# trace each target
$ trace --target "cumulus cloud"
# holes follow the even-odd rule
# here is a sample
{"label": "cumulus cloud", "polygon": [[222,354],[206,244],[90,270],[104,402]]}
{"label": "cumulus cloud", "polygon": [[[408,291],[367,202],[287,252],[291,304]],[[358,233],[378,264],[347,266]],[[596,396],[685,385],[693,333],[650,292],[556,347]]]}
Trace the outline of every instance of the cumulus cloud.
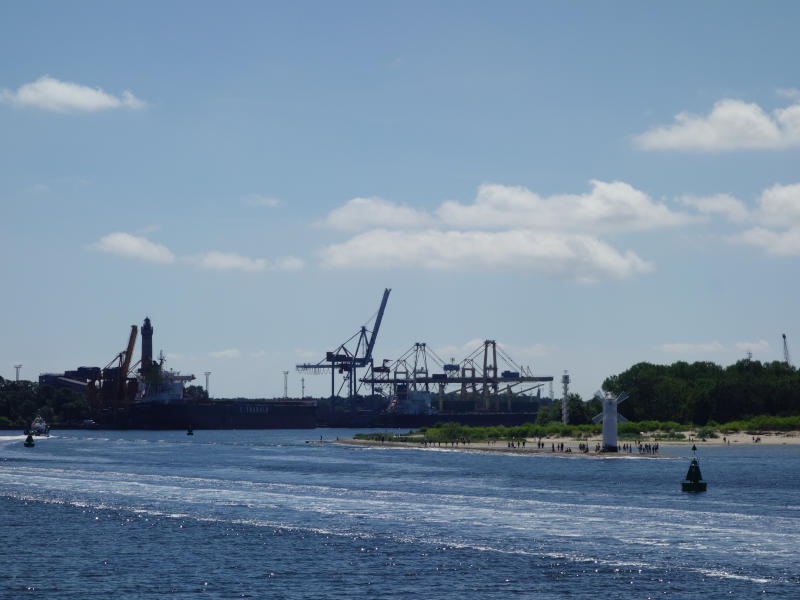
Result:
{"label": "cumulus cloud", "polygon": [[241,357],[241,352],[237,349],[226,349],[220,351],[210,352],[209,355],[210,357],[218,359],[237,359]]}
{"label": "cumulus cloud", "polygon": [[333,210],[320,222],[321,226],[343,231],[357,231],[376,227],[393,228],[411,228],[429,226],[432,222],[432,218],[425,211],[421,211],[377,197],[368,198],[354,198],[342,206]]}
{"label": "cumulus cloud", "polygon": [[335,268],[365,268],[409,267],[434,270],[485,269],[517,269],[559,277],[567,277],[582,281],[592,281],[600,279],[619,279],[651,270],[652,266],[632,252],[620,253],[607,244],[590,236],[534,232],[529,230],[512,230],[499,232],[426,230],[421,232],[393,231],[379,229],[360,234],[343,243],[327,246],[322,253],[323,264]]}
{"label": "cumulus cloud", "polygon": [[[296,271],[304,268],[305,262],[298,257],[288,256],[270,260],[263,258],[251,258],[232,252],[222,252],[214,250],[197,255],[180,257],[182,264],[191,264],[202,269],[225,271],[226,270],[237,270],[247,272],[272,271]],[[144,237],[121,232],[114,232],[103,237],[98,241],[88,245],[89,249],[118,255],[123,257],[161,263],[175,263],[178,259],[166,246],[155,243]],[[151,226],[145,230],[157,230],[158,226]]]}
{"label": "cumulus cloud", "polygon": [[93,250],[114,254],[128,258],[144,260],[149,262],[164,263],[171,263],[175,262],[175,256],[166,246],[152,242],[146,238],[134,236],[123,232],[115,232],[102,237],[99,241],[92,244],[88,247]]}
{"label": "cumulus cloud", "polygon": [[800,184],[783,185],[777,184],[764,190],[758,200],[758,209],[753,212],[754,220],[758,221],[762,226],[754,227],[730,237],[731,241],[761,248],[767,255],[775,257],[791,257],[800,256]]}
{"label": "cumulus cloud", "polygon": [[776,257],[787,257],[800,256],[800,226],[796,226],[784,231],[775,231],[760,227],[752,228],[730,238],[733,241],[762,248],[767,254]]}
{"label": "cumulus cloud", "polygon": [[707,197],[684,196],[679,199],[684,205],[693,207],[701,213],[708,215],[720,215],[733,222],[739,223],[747,221],[751,216],[749,211],[743,202],[728,194],[718,194]]}
{"label": "cumulus cloud", "polygon": [[592,190],[584,194],[564,194],[542,197],[524,187],[486,184],[480,186],[477,197],[472,204],[463,204],[452,201],[446,202],[435,212],[441,221],[453,227],[486,229],[521,228],[555,228],[561,231],[576,231],[598,233],[637,231],[685,224],[693,221],[694,217],[685,213],[671,211],[666,205],[654,201],[645,193],[624,182],[607,182],[591,180]]}
{"label": "cumulus cloud", "polygon": [[146,107],[146,103],[136,97],[129,91],[123,91],[120,97],[106,93],[100,88],[95,88],[71,82],[62,81],[46,75],[33,82],[24,84],[17,90],[0,89],[0,102],[23,108],[29,107],[58,112],[75,111],[94,111],[120,108],[139,109]]}
{"label": "cumulus cloud", "polygon": [[769,226],[784,227],[792,225],[800,225],[800,183],[789,185],[783,185],[777,184],[764,190],[758,199],[760,221],[765,225]]}
{"label": "cumulus cloud", "polygon": [[733,99],[724,99],[715,103],[709,115],[700,116],[682,112],[676,115],[673,125],[657,127],[634,137],[635,145],[644,150],[670,150],[721,151],[743,149],[779,149],[800,145],[800,104],[795,104],[768,114],[757,104]]}

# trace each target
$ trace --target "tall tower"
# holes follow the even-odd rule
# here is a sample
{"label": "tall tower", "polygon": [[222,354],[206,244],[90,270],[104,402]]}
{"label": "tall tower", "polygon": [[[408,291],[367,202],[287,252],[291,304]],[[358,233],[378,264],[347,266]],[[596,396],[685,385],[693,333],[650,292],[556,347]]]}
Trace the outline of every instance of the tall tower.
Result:
{"label": "tall tower", "polygon": [[566,369],[562,377],[563,393],[561,404],[562,404],[562,425],[568,425],[568,391],[570,380],[570,378]]}
{"label": "tall tower", "polygon": [[142,340],[141,355],[140,371],[144,373],[149,370],[153,360],[152,343],[153,329],[149,317],[146,317],[143,324],[141,331]]}

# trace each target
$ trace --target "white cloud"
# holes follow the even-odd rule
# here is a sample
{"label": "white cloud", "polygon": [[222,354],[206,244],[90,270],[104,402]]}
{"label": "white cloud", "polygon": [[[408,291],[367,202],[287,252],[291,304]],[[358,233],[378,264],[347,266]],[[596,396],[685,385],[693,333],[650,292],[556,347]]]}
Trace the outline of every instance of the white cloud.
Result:
{"label": "white cloud", "polygon": [[800,256],[800,226],[795,226],[786,231],[774,231],[759,227],[753,228],[731,237],[731,241],[737,242],[762,248],[768,255],[779,257],[785,257]]}
{"label": "white cloud", "polygon": [[717,101],[709,115],[703,116],[692,115],[686,112],[678,113],[672,125],[657,127],[634,137],[634,144],[645,150],[673,150],[718,151],[742,149],[778,149],[800,145],[800,103],[773,111],[772,115],[767,114],[758,104],[731,99]]}
{"label": "white cloud", "polygon": [[583,194],[565,194],[543,197],[522,186],[507,186],[496,184],[484,184],[480,186],[477,197],[473,203],[467,205],[452,201],[444,202],[436,213],[442,223],[455,228],[501,229],[510,228],[546,228],[561,231],[578,231],[591,234],[645,230],[691,223],[695,218],[685,213],[673,212],[663,204],[655,202],[645,193],[624,182],[607,182],[591,180],[591,192]]}
{"label": "white cloud", "polygon": [[738,223],[746,222],[751,217],[750,212],[742,202],[732,196],[725,194],[717,194],[717,195],[706,197],[684,196],[679,199],[684,205],[691,206],[703,214],[712,215],[718,214],[723,216],[730,221]]}
{"label": "white cloud", "polygon": [[529,230],[512,230],[500,232],[456,231],[429,230],[418,232],[391,231],[379,229],[360,234],[343,243],[327,246],[322,253],[323,264],[335,268],[371,268],[406,267],[436,270],[456,269],[514,269],[584,281],[603,279],[620,279],[651,270],[652,266],[632,252],[620,253],[605,243],[591,236],[533,232]]}
{"label": "white cloud", "polygon": [[800,183],[789,185],[783,185],[777,184],[764,190],[758,200],[759,208],[759,218],[762,224],[781,228],[793,225],[800,225]]}
{"label": "white cloud", "polygon": [[209,355],[210,357],[220,359],[237,359],[241,357],[241,352],[237,349],[227,349],[222,351],[210,352]]}
{"label": "white cloud", "polygon": [[139,237],[121,232],[116,232],[107,235],[88,247],[93,250],[110,253],[125,257],[160,263],[171,263],[175,261],[175,256],[167,247],[153,242],[143,237]]}
{"label": "white cloud", "polygon": [[426,212],[417,210],[407,206],[399,205],[387,200],[376,197],[369,198],[353,198],[344,205],[333,210],[319,223],[326,227],[343,231],[358,231],[375,227],[394,228],[411,228],[429,226],[432,222],[432,218]]}
{"label": "white cloud", "polygon": [[274,208],[280,205],[280,201],[277,199],[272,197],[256,194],[249,194],[241,198],[242,203],[251,206],[258,206]]}
{"label": "white cloud", "polygon": [[140,109],[145,107],[146,103],[135,97],[130,91],[124,91],[120,98],[104,92],[101,88],[93,88],[75,83],[61,81],[46,75],[33,82],[24,84],[17,90],[0,89],[0,102],[7,103],[21,108],[30,107],[53,111],[61,112],[74,110],[79,111],[93,111],[120,108]]}

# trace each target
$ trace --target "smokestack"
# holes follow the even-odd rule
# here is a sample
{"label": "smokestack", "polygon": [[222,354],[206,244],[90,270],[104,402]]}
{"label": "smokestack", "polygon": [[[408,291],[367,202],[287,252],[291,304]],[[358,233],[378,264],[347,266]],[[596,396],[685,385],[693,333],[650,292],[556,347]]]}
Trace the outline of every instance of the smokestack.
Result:
{"label": "smokestack", "polygon": [[143,373],[149,370],[152,364],[152,344],[153,328],[151,325],[149,317],[146,317],[141,330],[142,339],[141,360],[141,365],[140,369]]}

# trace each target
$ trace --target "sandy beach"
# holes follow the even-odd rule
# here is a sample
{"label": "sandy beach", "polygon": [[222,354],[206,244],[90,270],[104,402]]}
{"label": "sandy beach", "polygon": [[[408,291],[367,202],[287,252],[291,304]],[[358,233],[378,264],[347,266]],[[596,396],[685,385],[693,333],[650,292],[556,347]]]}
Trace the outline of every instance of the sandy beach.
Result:
{"label": "sandy beach", "polygon": [[[631,443],[632,451],[615,454],[597,454],[594,449],[603,442],[600,435],[590,437],[586,440],[577,440],[573,438],[557,437],[542,438],[543,448],[538,447],[536,438],[526,439],[524,447],[519,443],[513,447],[503,440],[492,442],[485,441],[455,444],[447,443],[425,445],[420,441],[369,440],[346,438],[327,440],[323,437],[322,442],[374,447],[394,448],[406,448],[476,452],[520,454],[539,454],[580,457],[595,456],[632,456],[646,458],[663,458],[674,457],[669,452],[670,447],[685,446],[695,444],[699,447],[728,445],[732,446],[755,445],[800,445],[800,432],[775,432],[752,435],[746,433],[720,434],[718,438],[698,438],[687,432],[684,440],[664,439],[657,436],[642,436],[640,440],[642,444],[658,444],[660,450],[656,453],[639,452],[637,442],[622,440],[618,441],[620,445]],[[587,444],[590,450],[588,453],[581,451],[578,446],[583,443]]]}

